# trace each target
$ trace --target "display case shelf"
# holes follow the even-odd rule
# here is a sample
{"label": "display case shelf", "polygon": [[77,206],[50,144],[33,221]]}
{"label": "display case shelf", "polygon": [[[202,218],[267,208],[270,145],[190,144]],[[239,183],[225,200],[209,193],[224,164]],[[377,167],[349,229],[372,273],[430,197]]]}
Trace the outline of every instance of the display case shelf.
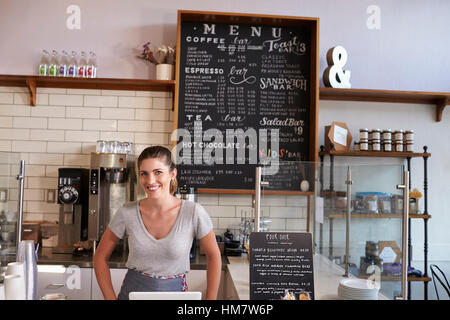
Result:
{"label": "display case shelf", "polygon": [[353,150],[345,151],[335,151],[325,151],[319,152],[319,156],[330,155],[337,156],[360,157],[376,157],[399,158],[405,158],[426,157],[430,157],[431,153],[399,152],[394,152],[372,151],[357,151]]}
{"label": "display case shelf", "polygon": [[[350,218],[373,219],[382,219],[393,218],[397,218],[401,219],[403,215],[399,214],[388,214],[380,213],[382,214],[368,213],[352,213]],[[409,214],[409,218],[416,219],[430,219],[432,215],[426,214]],[[341,213],[325,213],[325,216],[329,218],[345,218],[345,214]]]}

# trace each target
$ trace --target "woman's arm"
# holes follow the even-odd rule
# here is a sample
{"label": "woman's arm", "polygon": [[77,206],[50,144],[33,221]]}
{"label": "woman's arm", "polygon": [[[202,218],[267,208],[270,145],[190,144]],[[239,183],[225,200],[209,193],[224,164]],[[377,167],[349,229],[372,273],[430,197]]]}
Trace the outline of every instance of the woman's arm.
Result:
{"label": "woman's arm", "polygon": [[99,244],[96,250],[93,261],[96,278],[105,300],[117,300],[117,297],[114,291],[111,279],[111,275],[110,270],[108,266],[108,261],[119,239],[108,227],[103,235]]}
{"label": "woman's arm", "polygon": [[207,235],[200,239],[201,246],[202,246],[205,252],[207,261],[207,283],[206,300],[213,300],[217,299],[217,295],[220,282],[222,262],[220,251],[216,241],[215,234],[212,229]]}

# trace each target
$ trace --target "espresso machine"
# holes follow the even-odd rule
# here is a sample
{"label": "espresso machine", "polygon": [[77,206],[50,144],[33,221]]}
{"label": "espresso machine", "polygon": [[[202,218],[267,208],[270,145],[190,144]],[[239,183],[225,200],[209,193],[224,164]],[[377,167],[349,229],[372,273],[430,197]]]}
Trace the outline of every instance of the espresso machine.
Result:
{"label": "espresso machine", "polygon": [[88,239],[88,217],[89,213],[88,206],[89,178],[89,170],[80,168],[58,168],[58,197],[57,201],[60,205],[59,216],[58,245],[53,248],[53,253],[74,253],[74,244]]}
{"label": "espresso machine", "polygon": [[[135,156],[131,154],[115,153],[106,153],[92,152],[91,159],[89,186],[89,209],[88,232],[88,239],[94,241],[94,248],[98,243],[114,215],[125,203],[137,200],[138,193],[137,180],[135,165]],[[126,243],[125,239],[121,239],[113,253],[124,253],[126,250]]]}

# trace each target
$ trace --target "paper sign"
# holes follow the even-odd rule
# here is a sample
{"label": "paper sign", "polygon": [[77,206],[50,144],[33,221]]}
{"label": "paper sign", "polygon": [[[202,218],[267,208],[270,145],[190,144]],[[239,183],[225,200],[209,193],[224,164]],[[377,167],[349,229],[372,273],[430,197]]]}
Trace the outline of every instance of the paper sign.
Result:
{"label": "paper sign", "polygon": [[347,136],[348,130],[345,129],[336,125],[335,124],[334,132],[334,136],[333,138],[334,142],[340,144],[344,146],[347,146]]}

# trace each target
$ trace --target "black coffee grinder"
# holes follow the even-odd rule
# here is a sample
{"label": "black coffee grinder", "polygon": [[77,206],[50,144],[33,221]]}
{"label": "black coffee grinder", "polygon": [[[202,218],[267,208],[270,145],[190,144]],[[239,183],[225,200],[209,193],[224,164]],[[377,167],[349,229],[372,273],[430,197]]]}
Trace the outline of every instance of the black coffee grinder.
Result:
{"label": "black coffee grinder", "polygon": [[53,248],[53,253],[75,253],[76,249],[73,244],[88,240],[88,203],[89,181],[89,170],[80,168],[58,168],[58,204],[60,204],[58,240],[58,245]]}

